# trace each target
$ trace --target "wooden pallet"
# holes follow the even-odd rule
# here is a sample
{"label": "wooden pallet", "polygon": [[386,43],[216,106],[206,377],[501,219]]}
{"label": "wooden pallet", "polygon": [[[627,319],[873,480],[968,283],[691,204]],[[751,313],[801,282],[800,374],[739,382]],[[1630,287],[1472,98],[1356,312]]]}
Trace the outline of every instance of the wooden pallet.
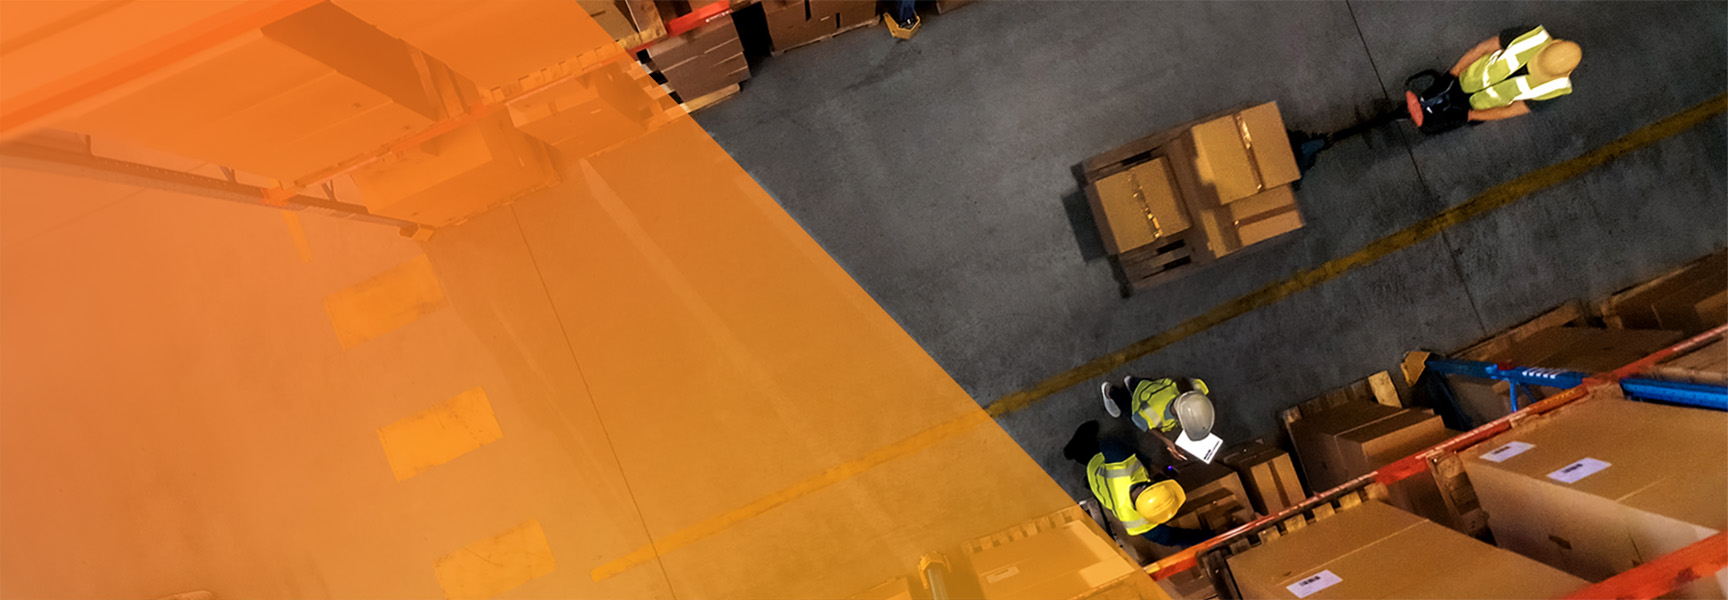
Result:
{"label": "wooden pallet", "polygon": [[786,48],[771,50],[771,56],[780,56],[786,52],[799,48],[807,46],[827,40],[839,35],[858,29],[877,25],[880,19],[880,15],[874,18],[847,26],[827,35],[800,43]]}
{"label": "wooden pallet", "polygon": [[681,105],[686,111],[691,113],[731,98],[739,94],[741,90],[741,84],[732,84],[727,87],[686,102]]}

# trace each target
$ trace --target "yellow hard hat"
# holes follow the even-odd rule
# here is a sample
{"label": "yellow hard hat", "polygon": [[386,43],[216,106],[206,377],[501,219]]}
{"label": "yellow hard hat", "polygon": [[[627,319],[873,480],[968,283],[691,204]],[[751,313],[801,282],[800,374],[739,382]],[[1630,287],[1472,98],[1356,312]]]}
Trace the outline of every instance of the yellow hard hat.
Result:
{"label": "yellow hard hat", "polygon": [[1581,60],[1581,48],[1577,43],[1564,40],[1554,40],[1543,47],[1537,54],[1531,62],[1531,70],[1537,74],[1548,77],[1559,77],[1568,75],[1577,67]]}
{"label": "yellow hard hat", "polygon": [[1145,520],[1154,525],[1162,524],[1174,517],[1185,501],[1185,494],[1183,488],[1173,480],[1164,480],[1153,484],[1135,499],[1135,509]]}

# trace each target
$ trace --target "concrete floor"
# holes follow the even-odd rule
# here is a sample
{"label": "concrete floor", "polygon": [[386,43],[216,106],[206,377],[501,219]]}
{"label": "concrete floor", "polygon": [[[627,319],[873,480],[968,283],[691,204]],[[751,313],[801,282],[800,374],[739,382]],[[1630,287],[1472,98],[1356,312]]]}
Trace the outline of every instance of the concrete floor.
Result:
{"label": "concrete floor", "polygon": [[[915,41],[899,43],[877,28],[838,37],[761,63],[742,97],[698,113],[698,121],[981,405],[1181,322],[1223,302],[1337,257],[1519,175],[1575,156],[1723,92],[1728,81],[1728,15],[1715,3],[1499,3],[1344,3],[1018,2],[988,0],[929,20]],[[1227,439],[1269,434],[1278,409],[1394,365],[1406,348],[1453,349],[1570,299],[1601,296],[1728,244],[1724,119],[1719,117],[1308,291],[1196,335],[1130,364],[1128,373],[1199,375],[1213,384]],[[1072,174],[1073,164],[1120,143],[1225,107],[1276,99],[1290,128],[1333,130],[1351,123],[1373,103],[1401,90],[1403,76],[1425,68],[1447,69],[1461,52],[1505,27],[1538,23],[1588,49],[1573,94],[1534,116],[1427,138],[1402,123],[1349,140],[1324,154],[1297,197],[1309,225],[1302,232],[1132,298],[1122,299]],[[1021,446],[1073,494],[1085,493],[1080,471],[1062,460],[1058,449],[1078,422],[1104,417],[1090,385],[1077,386],[1000,421]]]}

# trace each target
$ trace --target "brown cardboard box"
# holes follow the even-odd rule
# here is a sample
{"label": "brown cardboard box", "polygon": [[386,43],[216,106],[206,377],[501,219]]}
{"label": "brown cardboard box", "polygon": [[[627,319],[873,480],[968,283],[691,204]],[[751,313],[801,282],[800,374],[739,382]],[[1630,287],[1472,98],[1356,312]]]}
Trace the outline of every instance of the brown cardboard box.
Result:
{"label": "brown cardboard box", "polygon": [[701,27],[649,48],[650,67],[660,72],[666,79],[666,84],[686,102],[720,90],[749,78],[749,68],[731,15],[726,15]]}
{"label": "brown cardboard box", "polygon": [[819,39],[863,23],[874,22],[876,3],[870,0],[767,0],[762,2],[774,51],[781,51]]}
{"label": "brown cardboard box", "polygon": [[517,129],[556,147],[567,155],[581,157],[609,148],[646,131],[655,113],[651,108],[650,88],[658,90],[657,85],[633,65],[619,63],[604,67],[596,72],[568,80],[529,98],[509,105],[510,119]]}
{"label": "brown cardboard box", "polygon": [[1297,206],[1292,187],[1287,184],[1263,191],[1221,207],[1190,208],[1206,232],[1208,249],[1214,257],[1220,257],[1240,249],[1301,228],[1304,224]]}
{"label": "brown cardboard box", "polygon": [[1256,440],[1225,451],[1218,461],[1236,471],[1255,511],[1267,515],[1272,514],[1299,503],[1307,497],[1301,485],[1289,455],[1283,451]]}
{"label": "brown cardboard box", "polygon": [[978,551],[967,556],[985,598],[991,600],[1041,600],[1076,597],[1088,591],[1135,574],[1136,569],[1108,540],[1082,520],[1075,520],[1053,529],[1044,530],[1011,542]]}
{"label": "brown cardboard box", "polygon": [[1108,252],[1115,254],[1149,244],[1188,229],[1190,225],[1188,214],[1174,184],[1174,177],[1166,158],[1158,157],[1095,182],[1088,189],[1088,198]]}
{"label": "brown cardboard box", "polygon": [[1334,437],[1350,430],[1399,413],[1401,409],[1375,403],[1357,402],[1342,405],[1314,415],[1309,415],[1291,423],[1290,428],[1293,443],[1310,487],[1317,492],[1328,490],[1348,480],[1348,470],[1341,457],[1337,455]]}
{"label": "brown cardboard box", "polygon": [[556,181],[558,176],[550,163],[543,145],[513,128],[506,115],[498,115],[463,127],[428,142],[422,149],[401,159],[370,166],[355,172],[353,178],[370,212],[433,226],[450,225]]}
{"label": "brown cardboard box", "polygon": [[1304,597],[1308,600],[1344,598],[1555,598],[1584,587],[1588,583],[1518,555],[1478,541],[1379,502],[1369,501],[1352,507],[1229,558],[1230,568],[1245,598],[1298,598],[1289,587],[1307,581]]}
{"label": "brown cardboard box", "polygon": [[1187,137],[1194,154],[1193,167],[1205,189],[1203,194],[1196,200],[1198,207],[1222,206],[1295,181],[1299,174],[1276,103],[1266,103],[1220,118],[1194,125]]}
{"label": "brown cardboard box", "polygon": [[[1625,401],[1603,392],[1535,420],[1462,453],[1465,466],[1499,544],[1584,578],[1599,581],[1728,527],[1728,418],[1728,413]],[[1680,597],[1724,597],[1726,579],[1689,587]],[[1568,468],[1588,474],[1569,483],[1549,476]],[[1576,470],[1585,458],[1608,464],[1596,472]],[[1510,452],[1519,445],[1529,445],[1520,452]]]}
{"label": "brown cardboard box", "polygon": [[[1323,491],[1342,484],[1451,437],[1455,432],[1445,429],[1441,418],[1424,409],[1400,409],[1364,402],[1344,405],[1293,422],[1291,429],[1311,485],[1317,491]],[[1431,473],[1421,473],[1389,486],[1389,502],[1398,507],[1449,526],[1462,528],[1465,524],[1461,515],[1455,514],[1442,495],[1438,484]]]}
{"label": "brown cardboard box", "polygon": [[1178,471],[1175,479],[1183,488],[1187,500],[1169,524],[1179,527],[1194,529],[1210,529],[1218,533],[1236,524],[1245,523],[1253,518],[1251,503],[1240,478],[1234,470],[1216,461],[1211,464],[1191,461],[1177,467]]}

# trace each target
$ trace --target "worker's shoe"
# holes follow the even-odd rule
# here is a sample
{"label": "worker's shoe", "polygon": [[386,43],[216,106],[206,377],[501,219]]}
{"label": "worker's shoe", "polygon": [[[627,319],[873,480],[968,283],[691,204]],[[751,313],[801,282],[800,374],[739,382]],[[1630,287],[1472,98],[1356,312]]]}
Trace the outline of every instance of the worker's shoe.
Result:
{"label": "worker's shoe", "polygon": [[909,23],[904,24],[898,21],[890,15],[884,13],[883,18],[884,22],[887,26],[889,32],[893,37],[903,40],[909,40],[918,31],[921,26],[921,20],[918,16],[914,15]]}
{"label": "worker's shoe", "polygon": [[1107,412],[1113,419],[1121,416],[1121,411],[1117,404],[1111,397],[1111,383],[1107,381],[1101,383],[1101,394],[1104,405]]}

